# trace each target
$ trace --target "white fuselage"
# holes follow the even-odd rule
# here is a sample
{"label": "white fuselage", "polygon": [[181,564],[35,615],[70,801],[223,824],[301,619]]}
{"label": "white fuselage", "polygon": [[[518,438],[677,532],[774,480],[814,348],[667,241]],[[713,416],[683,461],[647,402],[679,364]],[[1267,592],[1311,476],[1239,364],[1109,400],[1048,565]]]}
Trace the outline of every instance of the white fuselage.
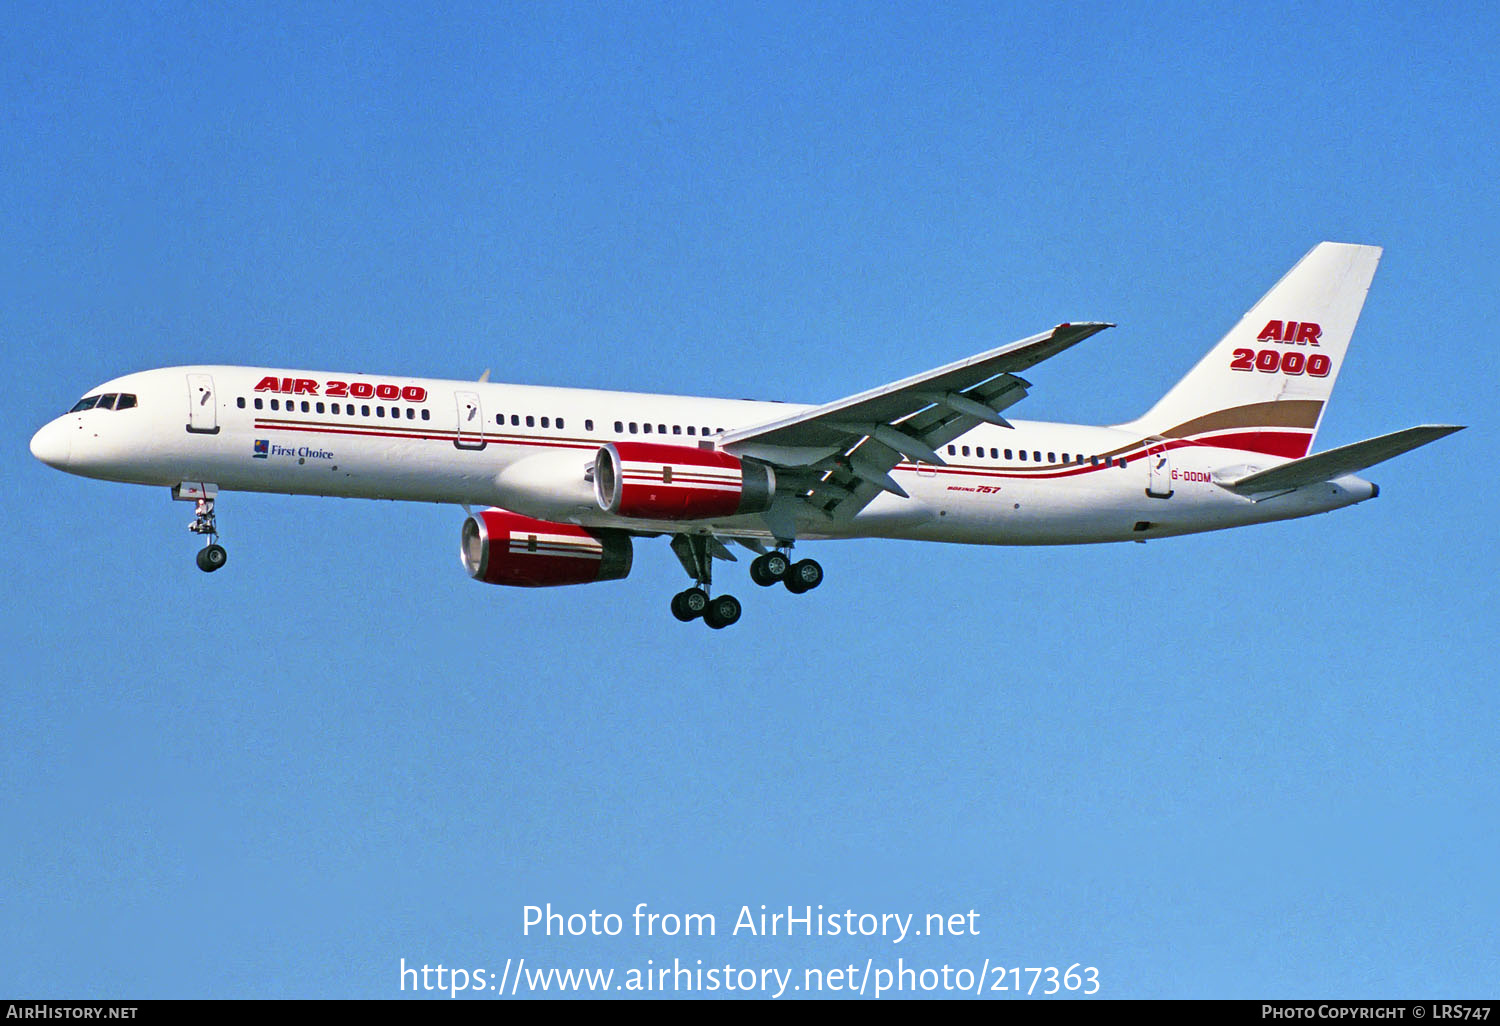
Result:
{"label": "white fuselage", "polygon": [[[203,481],[219,489],[496,506],[542,519],[649,533],[703,530],[725,535],[772,538],[766,517],[756,514],[711,521],[644,521],[607,514],[595,498],[590,469],[601,445],[624,440],[711,447],[721,432],[793,415],[807,408],[792,404],[520,385],[202,365],[146,371],[114,379],[88,394],[134,394],[137,404],[124,410],[90,409],[63,415],[41,429],[31,445],[40,460],[73,473],[114,481],[164,486]],[[1013,429],[983,424],[941,450],[947,466],[902,462],[891,475],[910,498],[884,492],[852,518],[828,519],[789,494],[776,498],[795,520],[797,539],[883,537],[979,544],[1058,544],[1137,540],[1298,517],[1350,505],[1375,495],[1375,486],[1353,476],[1252,500],[1214,484],[1215,474],[1274,466],[1284,459],[1177,440],[1150,439],[1129,428],[1015,421]]]}

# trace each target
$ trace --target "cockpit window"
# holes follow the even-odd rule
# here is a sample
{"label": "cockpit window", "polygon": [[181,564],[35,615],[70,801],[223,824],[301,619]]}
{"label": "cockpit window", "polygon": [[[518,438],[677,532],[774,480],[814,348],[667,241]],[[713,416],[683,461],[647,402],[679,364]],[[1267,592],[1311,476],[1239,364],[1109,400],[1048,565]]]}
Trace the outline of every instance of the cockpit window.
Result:
{"label": "cockpit window", "polygon": [[123,410],[137,407],[137,396],[133,394],[127,394],[109,393],[111,394],[89,396],[79,400],[69,412],[80,412],[96,408],[110,410]]}

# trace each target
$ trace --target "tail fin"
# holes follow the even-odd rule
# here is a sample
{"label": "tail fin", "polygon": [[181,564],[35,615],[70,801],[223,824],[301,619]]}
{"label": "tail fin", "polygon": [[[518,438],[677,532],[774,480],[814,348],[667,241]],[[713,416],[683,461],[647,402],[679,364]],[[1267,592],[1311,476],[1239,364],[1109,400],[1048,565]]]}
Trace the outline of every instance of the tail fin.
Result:
{"label": "tail fin", "polygon": [[1322,242],[1301,259],[1184,378],[1131,427],[1157,437],[1190,439],[1206,444],[1297,459],[1309,453],[1382,251],[1379,247]]}

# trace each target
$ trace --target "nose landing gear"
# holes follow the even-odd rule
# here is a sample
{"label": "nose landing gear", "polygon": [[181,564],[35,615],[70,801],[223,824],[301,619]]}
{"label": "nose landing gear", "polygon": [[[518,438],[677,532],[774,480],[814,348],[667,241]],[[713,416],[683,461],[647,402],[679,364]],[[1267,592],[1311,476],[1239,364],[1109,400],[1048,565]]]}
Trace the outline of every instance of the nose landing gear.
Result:
{"label": "nose landing gear", "polygon": [[223,566],[227,560],[227,551],[222,545],[212,542],[199,551],[196,560],[198,567],[205,572],[212,572]]}
{"label": "nose landing gear", "polygon": [[197,554],[196,563],[202,571],[211,573],[221,568],[227,560],[227,551],[218,541],[215,513],[215,499],[217,487],[211,484],[186,482],[172,487],[172,495],[175,500],[195,502],[194,519],[188,528],[190,532],[205,536],[205,546]]}
{"label": "nose landing gear", "polygon": [[196,560],[198,567],[205,572],[213,572],[222,567],[228,559],[226,549],[218,543],[213,498],[201,498],[196,502],[194,522],[188,526],[191,532],[205,536],[205,547],[199,551]]}

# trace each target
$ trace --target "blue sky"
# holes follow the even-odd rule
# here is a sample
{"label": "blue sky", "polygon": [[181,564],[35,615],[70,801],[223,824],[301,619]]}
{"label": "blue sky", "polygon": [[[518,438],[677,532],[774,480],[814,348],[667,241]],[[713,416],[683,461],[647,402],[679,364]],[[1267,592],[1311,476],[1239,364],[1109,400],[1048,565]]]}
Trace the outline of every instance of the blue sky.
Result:
{"label": "blue sky", "polygon": [[[0,39],[0,333],[12,400],[0,406],[8,462],[0,745],[0,992],[31,996],[398,996],[398,964],[643,968],[647,959],[758,967],[1095,965],[1107,996],[1466,996],[1492,993],[1497,975],[1496,547],[1489,475],[1497,289],[1497,17],[1489,5],[1049,5],[491,5],[20,5]],[[1074,319],[1121,325],[1034,370],[1022,417],[1109,423],[1141,413],[1305,251],[1324,238],[1387,247],[1318,447],[1432,421],[1471,429],[1374,471],[1380,500],[1309,520],[1141,545],[1019,550],[866,541],[806,547],[827,569],[824,587],[800,598],[743,584],[744,620],[724,633],[676,623],[665,608],[682,575],[664,543],[641,545],[628,582],[537,592],[482,587],[457,567],[458,508],[232,494],[219,504],[230,565],[210,578],[193,567],[188,509],[151,490],[67,477],[30,459],[29,435],[95,383],[131,370],[199,361],[345,369],[816,402],[844,395]],[[883,913],[980,912],[979,937],[756,939],[726,935],[745,904]],[[714,913],[720,935],[699,940],[523,937],[523,905]]]}

